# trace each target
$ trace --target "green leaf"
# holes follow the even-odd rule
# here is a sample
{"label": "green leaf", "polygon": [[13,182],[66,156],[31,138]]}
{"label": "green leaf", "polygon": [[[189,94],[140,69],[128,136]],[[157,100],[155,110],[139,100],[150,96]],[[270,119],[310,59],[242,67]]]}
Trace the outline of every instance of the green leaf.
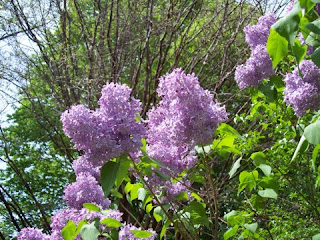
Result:
{"label": "green leaf", "polygon": [[236,138],[240,138],[244,140],[245,138],[238,133],[234,128],[227,124],[223,123],[217,128],[217,130],[218,132],[223,135],[223,134],[230,135]]}
{"label": "green leaf", "polygon": [[62,229],[61,233],[62,235],[64,240],[73,240],[76,236],[76,228],[77,230],[75,223],[73,221],[69,220],[66,226]]}
{"label": "green leaf", "polygon": [[194,148],[197,153],[198,154],[203,156],[205,151],[206,154],[207,153],[209,153],[211,149],[212,146],[210,145],[203,146],[199,145],[198,146],[194,146],[196,147]]}
{"label": "green leaf", "polygon": [[260,210],[258,209],[263,209],[265,206],[264,202],[265,204],[265,202],[264,198],[261,197],[255,194],[250,198],[250,201],[255,209]]}
{"label": "green leaf", "polygon": [[241,227],[244,223],[245,224],[246,219],[247,218],[242,215],[237,215],[235,216],[230,216],[228,219],[228,224],[231,226],[240,225]]}
{"label": "green leaf", "polygon": [[306,39],[306,44],[313,47],[318,48],[320,45],[320,35],[315,33],[311,32]]}
{"label": "green leaf", "polygon": [[84,207],[91,211],[96,212],[100,212],[101,210],[97,205],[90,203],[84,203],[83,206]]}
{"label": "green leaf", "polygon": [[192,201],[186,209],[186,210],[184,211],[192,213],[190,214],[192,215],[196,215],[200,217],[206,217],[206,210],[202,204],[196,201]]}
{"label": "green leaf", "polygon": [[316,121],[318,122],[313,123],[306,127],[304,131],[304,135],[309,143],[313,144],[315,145],[320,144],[320,121]]}
{"label": "green leaf", "polygon": [[160,239],[162,239],[165,233],[167,228],[171,223],[171,222],[167,220],[164,224],[161,231],[160,235]]}
{"label": "green leaf", "polygon": [[316,160],[320,149],[320,144],[316,146],[313,151],[312,156],[312,162],[313,170],[315,171]]}
{"label": "green leaf", "polygon": [[236,225],[234,227],[230,229],[226,232],[224,234],[224,240],[226,240],[232,237],[237,233],[239,227],[240,226]]}
{"label": "green leaf", "polygon": [[269,176],[264,176],[259,183],[259,186],[266,189],[269,188],[276,190],[278,190],[279,186],[279,184],[277,180],[277,178]]}
{"label": "green leaf", "polygon": [[141,238],[147,238],[151,236],[153,234],[147,231],[141,230],[130,230],[130,232],[131,232],[136,236],[134,237]]}
{"label": "green leaf", "polygon": [[258,193],[261,197],[266,198],[268,198],[277,199],[277,195],[278,196],[276,192],[272,189],[268,188],[264,190],[259,190]]}
{"label": "green leaf", "polygon": [[202,198],[197,194],[193,192],[192,194],[191,192],[191,196],[195,198],[196,200],[201,201],[202,201]]}
{"label": "green leaf", "polygon": [[271,172],[271,167],[268,165],[264,164],[260,164],[258,167],[261,169],[265,176],[270,176]]}
{"label": "green leaf", "polygon": [[257,223],[254,223],[250,224],[244,224],[244,227],[250,231],[250,232],[254,234],[256,231],[258,227],[258,224]]}
{"label": "green leaf", "polygon": [[152,199],[153,199],[151,195],[146,195],[148,196],[144,199],[143,204],[144,209],[145,207],[148,203],[152,201]]}
{"label": "green leaf", "polygon": [[153,215],[156,221],[158,222],[162,220],[162,216],[161,216],[163,212],[162,211],[161,207],[159,206],[158,206],[154,209],[153,214]]}
{"label": "green leaf", "polygon": [[313,53],[311,56],[312,61],[319,67],[320,67],[320,47],[318,47]]}
{"label": "green leaf", "polygon": [[282,91],[282,90],[285,86],[285,84],[282,78],[276,75],[272,75],[269,79],[273,82],[275,87],[279,90]]}
{"label": "green leaf", "polygon": [[312,237],[312,240],[320,240],[320,233],[315,235]]}
{"label": "green leaf", "polygon": [[119,192],[113,188],[111,190],[111,194],[118,198],[123,199],[123,195]]}
{"label": "green leaf", "polygon": [[132,190],[131,188],[130,195],[131,201],[137,199],[138,197],[138,190],[144,186],[140,183],[136,183],[135,185],[134,183]]}
{"label": "green leaf", "polygon": [[132,189],[134,186],[134,185],[129,182],[126,184],[124,191],[125,189],[125,193],[129,193]]}
{"label": "green leaf", "polygon": [[238,189],[238,194],[245,188],[246,188],[251,192],[256,185],[257,184],[258,176],[258,171],[254,170],[255,171],[251,172],[244,171],[240,173],[239,178],[240,183]]}
{"label": "green leaf", "polygon": [[299,0],[299,1],[301,8],[303,8],[307,14],[312,8],[313,8],[315,4],[314,1],[319,1],[317,0],[310,0],[312,1],[308,0]]}
{"label": "green leaf", "polygon": [[105,197],[108,197],[109,193],[110,193],[111,189],[114,185],[114,183],[116,179],[119,166],[119,164],[115,162],[109,161],[105,163],[101,170],[101,184]]}
{"label": "green leaf", "polygon": [[318,19],[314,21],[309,23],[305,26],[307,28],[313,32],[317,34],[320,34],[320,20]]}
{"label": "green leaf", "polygon": [[99,219],[95,219],[95,221],[90,224],[86,224],[82,226],[80,233],[83,240],[97,240],[99,235],[100,234],[98,229],[99,227]]}
{"label": "green leaf", "polygon": [[275,30],[271,28],[270,30],[270,34],[267,43],[267,50],[272,60],[272,65],[274,69],[278,63],[287,55],[288,51],[288,41],[283,37]]}
{"label": "green leaf", "polygon": [[304,135],[300,138],[300,139],[299,143],[297,147],[291,160],[292,161],[296,158],[299,153],[301,152],[301,153],[305,151],[308,144],[308,142],[306,142],[306,139]]}
{"label": "green leaf", "polygon": [[223,218],[227,221],[230,216],[236,216],[237,214],[238,213],[234,210],[232,210],[232,211],[226,214],[225,214]]}
{"label": "green leaf", "polygon": [[144,201],[146,194],[146,190],[143,188],[139,188],[137,192],[138,199],[141,201]]}
{"label": "green leaf", "polygon": [[280,19],[273,25],[271,29],[275,30],[278,34],[287,40],[290,44],[290,45],[294,45],[294,40],[296,35],[299,28],[300,18],[299,14],[299,10],[296,6],[290,12]]}
{"label": "green leaf", "polygon": [[250,157],[253,161],[254,165],[257,167],[261,164],[265,164],[266,162],[266,157],[264,153],[262,152],[254,152],[256,153],[252,153]]}
{"label": "green leaf", "polygon": [[[146,206],[146,212],[149,213],[150,213],[150,212],[153,208],[152,204],[151,203],[147,205]],[[161,219],[160,218],[160,220],[161,220]]]}
{"label": "green leaf", "polygon": [[81,230],[83,225],[87,224],[87,221],[86,220],[82,220],[82,222],[81,220],[77,227],[76,233],[76,237],[80,232]]}
{"label": "green leaf", "polygon": [[240,164],[240,163],[242,159],[242,157],[240,157],[234,164],[229,172],[229,178],[231,178],[236,172],[241,165]]}
{"label": "green leaf", "polygon": [[119,168],[117,172],[117,176],[115,182],[116,187],[119,188],[124,179],[127,175],[128,171],[130,167],[130,163],[131,163],[129,159],[128,158],[127,154],[124,154],[119,157],[119,159],[120,163]]}
{"label": "green leaf", "polygon": [[269,82],[261,84],[258,86],[258,90],[265,96],[267,102],[271,103],[276,101],[277,99],[277,91],[272,81],[267,81]]}
{"label": "green leaf", "polygon": [[179,193],[175,198],[175,199],[183,201],[184,200],[188,200],[189,198],[188,194],[186,193],[188,192],[183,191]]}
{"label": "green leaf", "polygon": [[295,39],[294,42],[295,43],[292,47],[293,56],[295,56],[297,62],[300,63],[304,58],[306,54],[307,50],[307,46],[305,45],[304,44],[303,47],[298,39]]}
{"label": "green leaf", "polygon": [[108,227],[113,228],[117,228],[121,226],[122,226],[121,222],[120,222],[117,220],[110,218],[106,218],[100,221],[101,224],[104,224]]}

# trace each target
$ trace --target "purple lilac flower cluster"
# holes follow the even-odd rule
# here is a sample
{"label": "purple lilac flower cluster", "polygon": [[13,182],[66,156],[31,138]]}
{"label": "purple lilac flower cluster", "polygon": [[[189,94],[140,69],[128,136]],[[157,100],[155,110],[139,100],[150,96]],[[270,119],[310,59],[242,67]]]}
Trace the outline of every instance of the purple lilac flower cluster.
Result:
{"label": "purple lilac flower cluster", "polygon": [[[119,232],[119,240],[138,240],[142,239],[140,238],[135,237],[134,233],[131,232],[131,230],[141,230],[141,228],[138,228],[130,224],[128,224],[121,228]],[[143,239],[148,240],[153,240],[155,239],[157,235],[153,230],[149,229],[145,231],[147,231],[151,233],[151,236]]]}
{"label": "purple lilac flower cluster", "polygon": [[91,161],[89,161],[86,155],[82,155],[84,156],[79,156],[77,160],[73,161],[72,166],[76,175],[78,176],[79,175],[82,173],[86,173],[92,175],[99,183],[100,181],[100,171],[101,167],[94,167]]}
{"label": "purple lilac flower cluster", "polygon": [[[187,74],[182,69],[174,69],[172,73],[166,75],[160,79],[159,87],[157,91],[161,99],[157,106],[152,109],[148,112],[148,125],[147,138],[148,142],[147,149],[149,155],[164,164],[169,170],[162,168],[159,171],[172,177],[176,176],[183,171],[191,168],[197,160],[197,157],[193,147],[199,144],[209,144],[212,140],[213,134],[218,124],[227,120],[227,113],[224,107],[221,107],[218,102],[213,101],[213,95],[208,91],[203,89],[200,85],[197,77],[193,74]],[[155,175],[148,181],[156,192],[166,192],[163,201],[167,201],[174,198],[182,191],[186,191],[186,187],[179,183],[173,183],[170,181],[166,181]]]}
{"label": "purple lilac flower cluster", "polygon": [[246,62],[246,64],[241,65],[236,68],[235,79],[240,89],[243,89],[249,87],[256,87],[265,79],[271,76],[274,72],[270,58],[265,45],[258,45],[252,52],[250,58]]}
{"label": "purple lilac flower cluster", "polygon": [[265,45],[268,39],[269,33],[271,26],[277,21],[275,13],[259,17],[258,22],[257,24],[253,25],[249,25],[244,28],[245,38],[247,43],[250,45],[251,49],[255,48],[259,45]]}
{"label": "purple lilac flower cluster", "polygon": [[[299,66],[299,70],[296,66],[292,73],[286,74],[285,78],[286,86],[284,90],[284,100],[287,104],[292,106],[297,116],[303,116],[307,110],[315,110],[319,108],[320,86],[320,69],[310,60],[303,60]],[[299,73],[300,68],[301,77]]]}
{"label": "purple lilac flower cluster", "polygon": [[148,130],[147,134],[148,140],[148,144],[147,149],[150,156],[160,161],[171,170],[178,173],[193,166],[196,160],[194,148],[197,144],[207,144],[211,142],[213,134],[218,124],[227,120],[227,113],[224,107],[221,107],[219,103],[213,101],[213,95],[208,91],[203,89],[200,85],[197,77],[193,74],[186,74],[182,69],[175,69],[172,73],[168,74],[161,78],[158,90],[158,94],[162,98],[156,108],[155,107],[148,112]]}
{"label": "purple lilac flower cluster", "polygon": [[258,19],[258,23],[255,25],[249,25],[244,28],[244,32],[246,36],[246,42],[250,45],[251,49],[251,55],[245,64],[240,65],[236,68],[235,75],[235,79],[240,89],[243,89],[249,87],[256,87],[265,79],[271,76],[274,72],[271,60],[266,48],[266,44],[271,26],[276,22],[276,18],[275,14],[268,14],[270,15],[263,16]]}
{"label": "purple lilac flower cluster", "polygon": [[34,228],[24,228],[18,233],[17,238],[19,240],[49,240],[50,238],[51,237],[41,232],[41,230]]}
{"label": "purple lilac flower cluster", "polygon": [[65,134],[71,138],[77,149],[85,151],[87,159],[95,166],[101,166],[106,161],[112,158],[117,157],[124,153],[137,151],[142,145],[141,140],[145,135],[145,129],[142,123],[137,122],[135,117],[141,109],[140,105],[140,101],[130,96],[131,90],[125,85],[110,83],[103,87],[102,91],[102,95],[98,102],[101,107],[93,112],[82,105],[75,106],[62,114],[61,119]]}
{"label": "purple lilac flower cluster", "polygon": [[[52,228],[52,233],[50,237],[50,240],[63,240],[61,233],[61,231],[65,226],[69,220],[71,220],[77,225],[83,220],[92,221],[96,218],[98,218],[102,220],[106,218],[111,218],[120,221],[122,221],[122,213],[117,210],[108,210],[106,215],[103,214],[99,212],[91,212],[87,209],[83,208],[81,210],[73,209],[63,209],[58,211],[51,219],[51,223],[50,227]],[[104,225],[100,224],[100,230],[104,230]],[[76,238],[76,240],[80,240],[81,238],[79,234]]]}
{"label": "purple lilac flower cluster", "polygon": [[103,191],[101,187],[93,176],[85,173],[80,173],[77,177],[75,182],[65,187],[65,193],[63,197],[69,207],[74,208],[79,210],[83,207],[83,203],[91,203],[95,204],[100,205],[104,208],[109,207],[110,203],[110,199],[105,199]]}

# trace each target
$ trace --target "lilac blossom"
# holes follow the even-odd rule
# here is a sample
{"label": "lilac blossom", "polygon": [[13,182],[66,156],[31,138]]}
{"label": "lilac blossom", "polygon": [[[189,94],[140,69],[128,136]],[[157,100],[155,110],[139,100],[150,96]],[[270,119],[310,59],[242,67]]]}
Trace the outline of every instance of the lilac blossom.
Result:
{"label": "lilac blossom", "polygon": [[[173,181],[165,180],[154,173],[153,172],[152,177],[145,177],[145,179],[152,188],[152,190],[156,195],[160,196],[160,199],[162,203],[168,203],[175,199],[181,192],[186,192],[191,198],[191,194],[187,187],[191,187],[191,182],[187,180],[184,177],[175,182]],[[174,178],[176,176],[173,176],[168,170],[161,168],[163,169],[159,169],[160,172],[165,174]]]}
{"label": "lilac blossom", "polygon": [[70,137],[78,150],[83,150],[94,166],[101,166],[106,161],[112,158],[117,157],[124,153],[133,152],[137,151],[142,145],[141,138],[145,137],[145,129],[142,123],[136,121],[135,117],[141,109],[140,105],[140,101],[130,97],[131,90],[125,85],[110,83],[103,87],[102,91],[102,95],[98,102],[100,106],[97,110],[93,111],[86,108],[82,105],[74,106],[70,109],[64,112],[61,117],[65,134]]}
{"label": "lilac blossom", "polygon": [[121,222],[122,221],[122,217],[123,213],[117,210],[113,209],[109,209],[105,215],[100,216],[101,221],[102,220],[106,218],[111,218],[117,220]]}
{"label": "lilac blossom", "polygon": [[74,208],[79,210],[83,208],[83,203],[93,203],[101,206],[105,208],[110,205],[110,200],[104,198],[104,194],[102,189],[94,177],[88,174],[81,173],[77,177],[75,182],[65,187],[65,193],[63,197],[69,207]]}
{"label": "lilac blossom", "polygon": [[[121,228],[119,232],[119,240],[139,240],[142,238],[138,238],[129,230],[141,230],[141,228],[138,228],[130,224],[128,224]],[[151,233],[152,235],[150,237],[144,238],[142,239],[148,240],[152,240],[156,239],[157,234],[156,233],[156,232],[151,229],[149,229],[145,231],[147,231]]]}
{"label": "lilac blossom", "polygon": [[96,167],[93,166],[92,161],[89,160],[87,155],[83,155],[83,156],[78,157],[78,159],[73,162],[72,165],[73,168],[75,173],[77,176],[82,173],[87,173],[91,175],[96,178],[97,181],[100,182],[100,171],[101,167],[100,166]]}
{"label": "lilac blossom", "polygon": [[[52,233],[50,239],[56,239],[54,240],[62,239],[61,231],[66,225],[69,220],[73,221],[77,226],[82,220],[84,220],[92,221],[96,218],[100,218],[98,219],[102,220],[106,218],[111,218],[120,221],[122,221],[122,215],[124,214],[117,210],[110,209],[106,210],[107,214],[103,214],[100,212],[92,212],[85,208],[80,209],[82,210],[72,209],[62,209],[55,213],[55,215],[51,218],[51,222],[50,226],[53,232]],[[103,230],[105,226],[101,225],[100,224],[100,229]],[[81,239],[79,234],[76,240]],[[102,208],[101,206],[98,207]]]}
{"label": "lilac blossom", "polygon": [[245,26],[244,31],[246,38],[246,42],[250,45],[251,49],[251,55],[249,59],[247,59],[246,63],[241,65],[237,66],[235,73],[235,79],[240,89],[243,89],[249,87],[256,87],[265,79],[269,78],[274,72],[272,66],[272,62],[266,48],[266,46],[271,26],[277,21],[275,14],[270,14],[265,16],[261,16],[258,20],[258,24],[254,25]]}
{"label": "lilac blossom", "polygon": [[181,182],[174,182],[176,183],[170,182],[168,180],[167,187],[167,198],[171,200],[178,196],[179,193],[184,192],[188,192],[187,186],[190,186],[190,182],[188,181],[184,184]]}
{"label": "lilac blossom", "polygon": [[73,221],[76,224],[78,224],[81,220],[85,218],[86,213],[80,211],[76,209],[62,209],[58,211],[57,211],[54,216],[51,217],[51,222],[50,226],[53,231],[56,231],[61,232],[61,231],[66,225],[69,220]]}
{"label": "lilac blossom", "polygon": [[42,232],[41,230],[34,228],[24,228],[18,233],[17,238],[19,240],[49,240],[49,236],[43,233]]}
{"label": "lilac blossom", "polygon": [[225,108],[221,107],[219,103],[213,101],[213,95],[208,91],[202,88],[194,74],[186,74],[182,69],[175,69],[172,73],[168,74],[161,78],[158,90],[158,94],[161,98],[161,100],[156,108],[151,109],[148,113],[148,128],[147,137],[148,143],[147,150],[150,156],[157,159],[174,171],[179,172],[192,166],[195,162],[197,158],[193,149],[197,144],[209,144],[212,140],[212,136],[218,124],[227,119],[227,114]]}
{"label": "lilac blossom", "polygon": [[256,87],[265,79],[269,78],[274,72],[272,66],[272,62],[268,53],[265,45],[258,45],[252,52],[251,56],[246,62],[246,63],[237,67],[235,73],[235,79],[240,89],[243,89],[249,87]]}
{"label": "lilac blossom", "polygon": [[291,0],[287,7],[286,11],[286,15],[287,14],[292,10],[294,6],[295,0]]}
{"label": "lilac blossom", "polygon": [[303,60],[299,65],[302,76],[302,78],[299,74],[299,69],[296,67],[292,73],[288,73],[285,77],[286,87],[284,90],[284,100],[287,104],[292,106],[297,116],[303,116],[307,110],[317,110],[319,107],[319,99],[320,89],[319,85],[320,77],[320,69],[310,60]]}
{"label": "lilac blossom", "polygon": [[[189,146],[185,144],[185,145],[180,146],[172,145],[167,145],[165,148],[165,141],[161,142],[153,142],[155,143],[147,145],[147,150],[150,156],[160,161],[167,167],[174,172],[178,173],[181,172],[186,169],[190,169],[196,162],[197,161],[197,157],[194,150],[193,150],[191,145]],[[169,138],[168,141],[170,141]]]}
{"label": "lilac blossom", "polygon": [[[49,239],[52,240],[63,240],[63,239],[62,235],[60,231],[59,232],[57,231],[52,231],[52,232]],[[80,236],[79,235],[74,239],[76,240],[80,240]]]}
{"label": "lilac blossom", "polygon": [[246,41],[250,46],[252,50],[259,45],[266,45],[268,39],[269,33],[271,27],[277,20],[276,15],[274,14],[270,14],[268,15],[262,16],[258,19],[258,23],[254,25],[249,25],[244,28],[245,37]]}

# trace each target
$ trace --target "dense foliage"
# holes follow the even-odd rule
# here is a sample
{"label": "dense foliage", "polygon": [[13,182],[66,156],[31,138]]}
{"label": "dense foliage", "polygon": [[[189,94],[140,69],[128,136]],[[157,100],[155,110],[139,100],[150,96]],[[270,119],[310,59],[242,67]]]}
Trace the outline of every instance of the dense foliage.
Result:
{"label": "dense foliage", "polygon": [[[233,40],[249,44],[250,54],[239,62],[226,59],[226,53],[219,55],[224,47],[234,54],[240,52],[238,43],[228,47],[225,39],[217,45],[218,58],[229,67],[206,64],[190,66],[184,62],[195,60],[187,54],[178,61],[179,56],[191,48],[167,48],[176,57],[167,59],[159,71],[161,57],[156,65],[146,60],[155,49],[157,38],[148,34],[142,55],[134,57],[140,62],[130,78],[125,66],[120,70],[117,60],[112,61],[111,76],[101,68],[97,75],[110,77],[103,86],[76,95],[70,81],[66,93],[61,85],[55,97],[40,100],[39,96],[52,91],[50,81],[43,85],[35,82],[40,78],[33,67],[28,73],[34,76],[21,94],[26,98],[10,117],[11,125],[1,129],[1,160],[9,166],[1,171],[0,194],[2,218],[0,237],[15,236],[22,239],[200,239],[320,239],[320,165],[318,159],[320,147],[319,97],[320,91],[320,66],[319,57],[320,45],[319,4],[317,0],[293,0],[285,15],[277,19],[275,14],[267,14],[243,28],[244,38],[241,33]],[[173,45],[179,44],[189,37],[193,50],[198,46],[192,35],[206,19],[207,15],[188,26],[184,25],[195,20],[203,7],[212,7],[209,2],[188,2],[187,10],[192,6],[192,13],[185,15],[183,29],[178,31]],[[147,17],[156,20],[161,17],[151,12],[162,7],[148,0]],[[250,4],[238,5],[233,1],[234,13],[240,16],[251,8]],[[89,79],[94,79],[94,61],[83,57],[83,66],[88,66]],[[76,11],[81,19],[90,15],[89,2],[87,15],[79,15],[79,2],[75,1],[69,5],[70,14]],[[116,13],[132,6],[116,0]],[[220,68],[211,77],[207,67]],[[205,57],[205,62],[213,52],[207,51]],[[75,86],[81,87],[81,83],[73,79]],[[32,55],[35,63],[42,59]],[[131,81],[140,77],[146,81]],[[55,53],[50,61],[56,62]],[[66,77],[67,67],[61,74]],[[152,27],[151,21],[147,21],[147,26]],[[54,102],[65,98],[69,101]],[[103,80],[97,76],[99,85]],[[169,6],[180,8],[179,4]],[[82,35],[88,31],[82,28]],[[225,37],[232,36],[230,31]],[[117,46],[109,43],[110,48]]]}

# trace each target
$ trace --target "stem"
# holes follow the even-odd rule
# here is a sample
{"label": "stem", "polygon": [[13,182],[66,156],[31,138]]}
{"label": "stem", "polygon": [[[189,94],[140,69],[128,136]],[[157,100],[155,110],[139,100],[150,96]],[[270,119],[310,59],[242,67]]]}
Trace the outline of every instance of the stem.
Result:
{"label": "stem", "polygon": [[218,211],[217,196],[216,190],[213,179],[212,178],[210,171],[210,167],[208,161],[207,154],[206,154],[204,149],[202,145],[203,152],[204,154],[205,164],[208,171],[208,174],[209,182],[211,186],[213,193],[214,204],[215,210],[215,230],[214,234],[215,240],[218,240],[218,225],[219,215]]}
{"label": "stem", "polygon": [[120,200],[119,202],[120,204],[123,209],[132,217],[136,224],[137,223],[142,229],[147,230],[145,228],[137,219],[124,205]]}
{"label": "stem", "polygon": [[[172,218],[165,208],[163,206],[160,201],[157,197],[152,190],[152,188],[147,183],[144,179],[140,172],[139,172],[135,162],[133,158],[132,158],[129,153],[128,155],[132,161],[135,171],[139,176],[140,178],[147,187],[149,191],[152,195],[154,199],[155,199],[157,203],[161,208],[162,210],[168,218],[169,220],[180,233],[183,237],[185,239],[193,239],[193,237],[188,233],[187,229],[184,228],[185,231],[182,231],[182,230]],[[183,226],[183,224],[181,225]]]}

